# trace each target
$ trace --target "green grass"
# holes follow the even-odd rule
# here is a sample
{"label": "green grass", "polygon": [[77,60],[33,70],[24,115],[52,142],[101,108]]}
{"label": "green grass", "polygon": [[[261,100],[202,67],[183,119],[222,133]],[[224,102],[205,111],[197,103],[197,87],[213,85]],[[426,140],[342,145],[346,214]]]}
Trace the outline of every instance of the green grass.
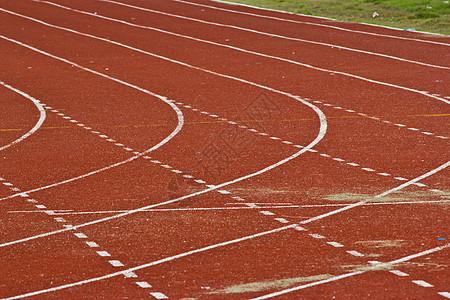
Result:
{"label": "green grass", "polygon": [[[419,31],[425,31],[444,34],[450,34],[450,19],[449,17],[450,5],[449,1],[437,0],[227,0],[225,1],[247,4],[267,8],[292,12],[297,13],[333,18],[346,21],[352,21],[369,23],[408,29],[413,28]],[[373,19],[372,15],[376,11],[380,16]]]}

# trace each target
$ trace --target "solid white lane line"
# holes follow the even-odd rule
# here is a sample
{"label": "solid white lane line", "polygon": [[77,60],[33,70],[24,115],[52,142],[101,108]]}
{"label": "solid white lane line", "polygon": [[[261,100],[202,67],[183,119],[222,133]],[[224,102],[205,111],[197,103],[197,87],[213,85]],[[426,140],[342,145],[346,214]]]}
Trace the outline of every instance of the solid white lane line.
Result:
{"label": "solid white lane line", "polygon": [[[406,87],[384,82],[379,81],[348,73],[330,70],[295,61],[261,53],[217,43],[214,43],[220,46],[230,48],[234,50],[277,60],[286,62],[311,69],[327,73],[337,74],[348,77],[380,85],[387,86],[415,93],[441,101],[450,105],[450,101],[440,97],[434,96],[426,92]],[[232,76],[220,74],[202,68],[178,61],[137,48],[119,42],[96,36],[84,33],[67,28],[50,24],[37,19],[36,19],[7,10],[1,9],[0,10],[23,18],[25,18],[41,24],[47,26],[74,33],[100,40],[120,46],[138,52],[154,57],[175,63],[206,72],[224,77],[231,78]],[[139,27],[137,25],[123,21],[119,23],[125,23],[129,26]],[[46,1],[35,0],[33,1],[47,3],[55,5],[53,3]],[[98,15],[86,12],[83,12],[97,18]],[[213,43],[209,41],[203,41],[209,43]]]}
{"label": "solid white lane line", "polygon": [[[445,46],[450,46],[450,44],[446,43],[438,42],[434,41],[411,38],[388,35],[364,31],[350,29],[331,25],[288,19],[281,18],[264,15],[257,14],[238,11],[197,3],[180,0],[174,0],[172,1],[203,7],[211,8],[216,10],[225,11],[238,14],[254,16],[255,17],[270,19],[286,22],[300,24],[304,24],[334,29],[342,31],[375,36],[382,37],[426,43]],[[215,1],[225,3],[229,5],[235,5],[252,7],[253,9],[273,11],[284,14],[296,15],[305,16],[309,18],[325,19],[327,20],[338,21],[333,19],[322,17],[292,13],[276,10],[267,9],[244,4],[236,3],[232,3],[225,1],[217,0],[213,0]],[[396,28],[379,25],[363,23],[358,23],[365,25],[386,28],[399,31],[404,29],[398,29]],[[433,33],[425,33],[428,34],[435,34]]]}
{"label": "solid white lane line", "polygon": [[25,98],[31,101],[36,106],[39,111],[39,118],[36,124],[28,132],[12,142],[6,145],[2,146],[0,146],[0,151],[4,150],[10,147],[19,143],[30,136],[34,133],[41,127],[44,122],[46,118],[46,112],[40,101],[32,97],[24,92],[17,89],[11,86],[0,80],[0,85],[1,85],[6,88],[19,94]]}
{"label": "solid white lane line", "polygon": [[[251,299],[253,300],[259,300],[272,298],[278,296],[302,289],[314,286],[319,285],[349,277],[361,274],[368,272],[369,271],[360,271],[358,272],[354,272],[332,277],[328,279],[314,282],[307,284],[295,287],[272,293],[262,296]],[[404,262],[412,259],[418,257],[426,255],[435,252],[440,251],[450,246],[449,244],[431,249],[415,254],[387,263],[376,264],[380,267],[380,271],[383,266],[389,266],[400,262]]]}
{"label": "solid white lane line", "polygon": [[[20,42],[6,37],[0,34],[0,38],[1,38],[44,55],[65,63],[77,68],[113,81],[137,90],[161,100],[170,106],[176,112],[178,122],[176,128],[166,137],[156,145],[140,154],[125,160],[90,172],[82,175],[44,186],[23,192],[26,193],[30,193],[40,191],[78,180],[110,169],[127,163],[132,161],[159,148],[164,145],[174,137],[175,137],[184,125],[184,118],[182,112],[176,105],[169,101],[168,101],[166,97],[159,95],[137,86],[121,80],[82,66],[68,60],[56,56],[46,52]],[[0,201],[10,199],[20,195],[20,193],[1,198]]]}
{"label": "solid white lane line", "polygon": [[[382,193],[375,196],[372,198],[380,198],[388,195],[392,193],[414,184],[414,183],[419,181],[432,175],[446,168],[450,165],[450,160],[444,164],[428,172],[398,186]],[[298,224],[306,224],[324,218],[331,216],[356,207],[363,205],[368,202],[368,200],[364,200],[359,202],[351,204],[339,209],[317,216],[301,222]]]}
{"label": "solid white lane line", "polygon": [[[121,2],[106,0],[100,0],[100,1],[114,4],[152,13],[159,14],[175,18],[182,19],[204,24],[247,32],[259,35],[267,36],[281,39],[322,46],[333,49],[338,49],[372,56],[376,56],[399,61],[441,69],[450,69],[449,67],[421,62],[381,53],[369,51],[347,47],[339,45],[292,37],[252,29],[244,27],[202,20],[194,18],[164,12],[127,4]],[[211,44],[219,44],[214,42],[204,40],[190,36],[187,36],[153,27],[139,25],[121,20],[111,18],[96,14],[97,15],[92,14],[92,15],[97,17],[115,21],[116,22],[127,23],[127,25],[137,27],[137,26],[146,27],[151,30],[157,31],[176,36],[183,36],[183,37]],[[49,1],[34,0],[39,2],[86,14],[90,14],[89,12],[82,11],[62,6]],[[231,49],[234,46],[224,45]]]}
{"label": "solid white lane line", "polygon": [[[97,224],[114,219],[123,217],[143,211],[143,210],[176,202],[215,190],[262,174],[278,167],[308,151],[322,140],[325,135],[327,128],[327,122],[326,117],[319,108],[298,96],[239,78],[218,73],[156,55],[150,53],[150,55],[179,64],[186,67],[198,70],[214,75],[243,83],[282,95],[293,99],[311,108],[317,114],[320,124],[319,131],[316,137],[310,144],[288,157],[278,162],[253,173],[244,176],[189,195],[148,206],[139,208],[125,213],[96,220],[74,226],[73,229]],[[0,35],[0,37],[11,42],[29,49],[72,65],[76,67],[123,84],[152,95],[157,95],[144,89],[90,69],[88,69],[68,60],[53,55],[18,41]],[[170,101],[163,97],[158,95],[165,102],[176,108],[180,113],[179,118],[179,125],[175,131],[167,138],[156,146],[142,153],[142,156],[170,140],[181,128],[183,121],[183,117],[178,107]],[[3,247],[59,233],[65,232],[65,230],[56,230],[52,232],[49,232],[18,240],[0,244],[0,247]],[[67,29],[62,29],[70,32],[94,38],[106,42],[123,46],[122,44],[110,41],[111,40],[96,37]],[[25,192],[41,191],[43,187],[41,188]],[[0,200],[12,198],[14,195],[3,198]],[[49,188],[58,184],[54,184],[44,187]],[[136,49],[126,45],[125,48]],[[65,182],[76,180],[73,178]],[[137,156],[128,160],[134,159],[141,156]],[[91,173],[97,173],[100,171],[97,170]],[[122,162],[115,165],[124,164]],[[52,24],[47,26],[54,27]],[[148,53],[144,51],[138,50],[141,52]],[[88,176],[86,174],[81,177]]]}

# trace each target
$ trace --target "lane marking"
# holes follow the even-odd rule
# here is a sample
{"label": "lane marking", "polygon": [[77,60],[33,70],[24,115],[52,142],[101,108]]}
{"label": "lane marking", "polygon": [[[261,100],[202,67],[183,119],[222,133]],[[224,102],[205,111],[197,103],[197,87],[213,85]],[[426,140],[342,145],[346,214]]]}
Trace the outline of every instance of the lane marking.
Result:
{"label": "lane marking", "polygon": [[360,257],[364,257],[364,254],[361,253],[357,251],[353,250],[349,251],[345,251],[348,253],[354,256]]}
{"label": "lane marking", "polygon": [[[375,196],[372,198],[380,198],[402,189],[413,184],[438,172],[446,168],[450,165],[450,160],[444,164],[434,169],[407,182],[389,190]],[[363,200],[356,203],[351,204],[339,209],[317,216],[304,221],[300,222],[300,224],[306,224],[315,221],[340,213],[344,211],[349,210],[362,205],[371,200]]]}
{"label": "lane marking", "polygon": [[123,267],[124,265],[123,263],[118,260],[112,260],[108,261],[112,266],[117,267]]}
{"label": "lane marking", "polygon": [[[350,277],[368,272],[369,271],[357,271],[359,272],[354,272],[332,277],[328,279],[318,281],[303,285],[287,289],[273,293],[251,299],[254,300],[260,300],[272,298],[278,296],[303,289],[339,280],[345,278]],[[396,260],[386,263],[376,264],[381,267],[386,266],[390,266],[398,263],[407,261],[417,257],[423,256],[435,252],[440,251],[450,246],[449,244],[443,246],[434,248]]]}
{"label": "lane marking", "polygon": [[[120,218],[143,211],[143,210],[176,202],[215,190],[259,175],[269,171],[289,161],[294,159],[309,150],[321,141],[325,135],[327,128],[327,123],[326,118],[322,111],[316,106],[298,96],[239,78],[214,72],[180,62],[172,61],[181,65],[225,78],[240,82],[289,97],[311,108],[317,114],[320,124],[319,131],[316,137],[310,144],[288,157],[278,162],[253,173],[238,178],[195,193],[159,203],[143,207],[124,213],[76,225],[72,229],[80,228],[108,221],[113,219]],[[86,68],[62,58],[53,55],[18,41],[0,35],[1,38],[34,51],[56,59],[92,73],[121,83],[152,95],[157,95],[144,89],[90,69]],[[183,123],[183,117],[178,107],[170,101],[163,97],[158,95],[163,101],[176,108],[177,114],[179,117],[179,122],[176,130],[171,133],[171,135],[158,145],[140,154],[142,156],[156,148],[164,144],[174,136],[180,130]],[[8,246],[43,237],[46,237],[67,231],[68,229],[63,230],[57,230],[1,244],[0,247]],[[62,184],[58,183],[25,192],[29,193]],[[89,36],[109,43],[109,40],[84,34],[81,35]],[[17,195],[11,195],[0,200],[9,199]],[[135,156],[127,160],[129,161],[134,160],[140,156]],[[77,179],[72,178],[64,182],[69,182]],[[97,170],[88,174],[94,174],[100,172]],[[76,33],[76,31],[65,29],[64,30]],[[171,61],[169,58],[161,57],[163,59]],[[86,174],[78,177],[79,178],[86,177]],[[114,164],[117,165],[123,164],[123,162]],[[110,42],[114,44],[119,44],[114,42]],[[111,167],[107,167],[103,169],[108,169]]]}
{"label": "lane marking", "polygon": [[150,294],[157,299],[169,299],[166,295],[160,292],[151,292]]}
{"label": "lane marking", "polygon": [[[406,125],[400,124],[395,124],[389,121],[385,120],[381,120],[380,118],[376,117],[372,117],[365,114],[353,111],[354,112],[358,115],[362,116],[366,118],[373,119],[381,122],[387,124],[399,127],[405,128],[411,131],[415,131],[428,136],[432,136],[437,138],[441,138],[443,137],[430,132],[424,131],[421,130],[416,128],[408,127]],[[334,108],[336,109],[337,107],[324,101],[313,101],[313,102],[321,104],[325,106],[329,106]],[[384,117],[414,117],[414,115],[407,115],[405,116],[381,116]],[[435,115],[430,115],[433,116],[446,116],[446,114],[437,114]],[[338,118],[336,117],[327,117],[330,118]],[[444,137],[442,138],[447,139],[449,137]],[[425,116],[431,116],[429,115],[422,115]]]}
{"label": "lane marking", "polygon": [[86,242],[86,243],[89,247],[96,248],[100,246],[95,242],[91,241],[90,241]]}
{"label": "lane marking", "polygon": [[[439,42],[434,41],[411,38],[389,35],[374,33],[365,31],[355,30],[350,29],[336,26],[310,22],[281,18],[270,16],[244,12],[231,10],[208,5],[184,1],[178,0],[173,0],[173,1],[187,4],[200,6],[218,10],[231,12],[233,13],[253,16],[257,17],[282,21],[291,23],[304,24],[315,26],[330,28],[338,30],[356,33],[376,36],[396,39],[420,42],[446,46],[450,46],[450,44]],[[212,0],[214,1],[230,5],[245,6],[250,7],[254,9],[272,11],[283,14],[287,14],[295,16],[301,16],[311,18],[330,20],[340,22],[334,19],[324,17],[314,16],[296,13],[293,13],[265,8],[258,7],[246,4],[238,3],[231,3],[226,1],[216,0]],[[357,22],[363,25],[383,28],[392,30],[403,31],[402,29],[380,25],[365,23]],[[435,33],[425,32],[415,32],[417,33],[432,34],[438,36],[443,36]]]}
{"label": "lane marking", "polygon": [[410,275],[408,274],[398,270],[389,270],[389,272],[396,275],[402,277],[406,277]]}
{"label": "lane marking", "polygon": [[137,285],[142,288],[151,288],[152,286],[147,282],[136,282]]}
{"label": "lane marking", "polygon": [[[140,157],[157,149],[164,145],[177,135],[181,130],[184,124],[184,117],[180,109],[176,105],[169,101],[168,101],[166,97],[159,95],[137,86],[99,72],[84,67],[68,60],[56,56],[46,52],[20,42],[6,37],[0,34],[0,38],[11,42],[18,45],[52,58],[80,69],[113,81],[137,90],[161,100],[170,106],[176,113],[178,122],[176,128],[166,137],[156,145],[140,154],[108,166],[86,173],[82,175],[44,186],[26,191],[23,192],[27,193],[31,193],[51,188],[88,177],[135,160]],[[13,198],[21,194],[14,194],[6,197],[0,198],[1,201]],[[92,128],[87,129],[91,130]]]}
{"label": "lane marking", "polygon": [[433,287],[433,285],[429,284],[429,283],[422,280],[413,280],[412,282],[420,286],[425,287]]}
{"label": "lane marking", "polygon": [[341,248],[339,247],[344,247],[343,245],[337,242],[325,242],[328,244],[334,247]]}
{"label": "lane marking", "polygon": [[[293,37],[256,30],[245,27],[238,26],[202,20],[194,18],[164,12],[127,4],[121,2],[106,0],[100,0],[98,1],[114,4],[139,10],[172,17],[209,25],[237,30],[270,37],[275,38],[322,46],[333,49],[338,49],[368,55],[376,56],[399,61],[440,69],[450,69],[449,67],[438,65],[430,64],[386,54],[347,47],[338,45]],[[60,5],[48,1],[34,0],[33,1],[47,4],[84,14],[87,14],[96,17],[122,23],[130,26],[144,28],[175,36],[181,37],[206,43],[210,44],[219,45],[230,49],[237,48],[229,45],[221,44],[185,35],[148,26],[139,25],[125,21],[83,11]]]}
{"label": "lane marking", "polygon": [[44,122],[46,118],[46,113],[45,109],[40,102],[40,101],[21,91],[16,89],[13,87],[0,80],[0,85],[20,95],[29,100],[35,105],[39,112],[39,118],[35,125],[26,133],[17,139],[10,143],[6,145],[2,146],[0,146],[0,151],[4,150],[8,148],[21,142],[33,134],[41,127]]}
{"label": "lane marking", "polygon": [[[81,32],[67,28],[50,24],[40,20],[23,15],[10,11],[4,9],[0,9],[2,11],[39,23],[43,25],[77,34],[99,40],[119,46],[144,54],[160,59],[185,66],[186,67],[202,71],[219,76],[227,78],[236,78],[229,75],[220,74],[200,67],[195,66],[163,56],[152,53],[132,46],[108,39]],[[380,85],[392,87],[415,93],[441,101],[450,105],[450,101],[440,97],[434,96],[426,92],[406,87],[388,83],[375,80],[352,74],[343,72],[330,70],[291,60],[247,50],[236,47],[232,47],[234,50],[269,58],[293,64],[327,73],[339,74],[340,75]],[[47,1],[34,0],[32,1],[46,3],[53,5],[60,6]],[[127,25],[137,27],[137,25],[123,21],[121,23],[125,22]],[[220,46],[226,47],[230,47],[232,46],[215,43]],[[99,16],[94,14],[85,12],[85,13],[95,17]],[[244,82],[241,78],[239,81]],[[204,41],[211,43],[210,41]]]}

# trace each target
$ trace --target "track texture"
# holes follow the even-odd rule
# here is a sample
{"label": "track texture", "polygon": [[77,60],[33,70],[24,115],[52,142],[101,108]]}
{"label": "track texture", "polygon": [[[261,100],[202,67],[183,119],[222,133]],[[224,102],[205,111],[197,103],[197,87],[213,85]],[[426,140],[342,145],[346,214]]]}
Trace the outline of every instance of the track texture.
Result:
{"label": "track texture", "polygon": [[341,23],[330,20],[207,1],[155,0],[54,0],[48,1],[6,0],[0,1],[0,191],[0,298],[5,299],[386,299],[450,299],[449,240],[449,102],[450,39],[446,36],[428,35],[360,24]]}

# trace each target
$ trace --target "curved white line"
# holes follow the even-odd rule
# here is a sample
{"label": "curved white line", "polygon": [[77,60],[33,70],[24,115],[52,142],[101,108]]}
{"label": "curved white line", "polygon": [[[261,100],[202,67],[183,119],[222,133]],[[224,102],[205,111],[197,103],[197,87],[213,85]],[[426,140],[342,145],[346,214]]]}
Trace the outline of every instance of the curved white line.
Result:
{"label": "curved white line", "polygon": [[[248,240],[267,235],[280,232],[288,229],[297,227],[296,223],[285,226],[235,239],[200,248],[186,252],[161,259],[148,263],[116,272],[97,277],[76,282],[52,288],[41,290],[7,298],[7,300],[19,299],[32,296],[56,291],[76,286],[78,286],[94,282],[107,279],[146,268],[156,265],[175,260],[184,257],[218,248]],[[424,251],[395,260],[384,264],[394,264],[402,262],[424,255],[447,248],[450,244],[448,244],[443,246]],[[427,173],[413,179],[405,184],[401,185],[402,188],[406,186],[414,183],[418,180],[430,176],[444,168],[448,164],[445,164]],[[382,194],[386,195],[399,189],[398,187],[387,191],[376,196],[381,197]],[[359,274],[353,272],[351,276]]]}
{"label": "curved white line", "polygon": [[[173,61],[178,64],[199,70],[222,77],[257,87],[286,96],[302,103],[310,107],[315,111],[319,118],[320,124],[319,133],[315,140],[307,146],[293,155],[277,163],[263,169],[259,171],[231,181],[223,183],[211,188],[189,195],[168,201],[132,210],[128,212],[86,223],[75,226],[70,229],[64,229],[38,235],[2,244],[0,246],[1,247],[12,245],[42,237],[64,232],[70,230],[95,224],[130,215],[147,209],[176,202],[202,194],[261,174],[281,165],[295,158],[310,149],[322,139],[326,132],[327,126],[326,117],[320,109],[311,103],[297,96],[262,85],[235,77],[218,73],[197,67],[192,66],[181,62]],[[16,44],[37,52],[61,61],[90,72],[110,79],[135,88],[144,92],[151,93],[138,87],[111,77],[93,70],[88,69],[68,60],[61,58],[20,42],[0,35],[0,38],[4,39]],[[32,190],[26,191],[5,197],[0,199],[0,201],[13,198],[24,194],[34,192],[52,187],[75,180],[71,179],[64,182],[50,185]],[[165,102],[174,105],[171,101],[159,95],[157,96],[163,98]],[[105,41],[109,40],[101,38],[96,38]],[[93,171],[92,174],[98,173],[98,171]],[[119,43],[112,42],[114,45]],[[144,155],[143,153],[137,157]],[[162,57],[167,60],[172,60]]]}
{"label": "curved white line", "polygon": [[[157,98],[169,105],[176,113],[178,122],[176,128],[166,137],[156,145],[149,149],[148,149],[141,153],[123,161],[95,170],[85,174],[62,181],[41,187],[17,193],[0,199],[0,201],[10,199],[19,196],[23,194],[35,192],[47,189],[71,182],[93,175],[130,162],[159,148],[168,142],[180,132],[184,124],[184,117],[182,112],[178,107],[165,97],[152,92],[145,89],[118,79],[82,66],[70,61],[53,55],[22,43],[0,35],[1,38],[22,46],[42,54],[71,65],[72,66],[105,78],[137,90]],[[13,91],[23,95],[25,93],[13,88]]]}
{"label": "curved white line", "polygon": [[[277,60],[297,65],[311,69],[331,74],[337,74],[380,85],[387,86],[415,93],[438,100],[445,103],[450,104],[450,100],[445,99],[441,97],[435,96],[426,92],[406,87],[384,82],[379,81],[348,73],[330,70],[291,60],[247,50],[231,46],[215,43],[217,45],[252,54]],[[226,78],[236,78],[232,76],[222,74],[195,66],[163,56],[159,55],[131,46],[105,38],[100,37],[63,27],[51,24],[26,16],[0,8],[0,10],[38,23],[50,27],[84,36],[109,43],[147,55],[191,68]],[[139,25],[135,25],[124,21],[120,22],[132,26],[139,27]],[[244,80],[238,80],[242,82],[249,82]],[[33,0],[39,2],[41,0]]]}
{"label": "curved white line", "polygon": [[[398,57],[391,55],[363,50],[332,44],[297,38],[280,35],[237,26],[202,20],[194,18],[159,11],[136,6],[123,3],[111,0],[99,0],[99,1],[123,6],[158,14],[165,15],[172,17],[196,22],[215,26],[229,28],[248,32],[266,36],[295,41],[312,44],[354,52],[386,58],[419,65],[441,69],[450,69],[450,67],[435,65]],[[43,3],[64,9],[112,21],[123,23],[129,25],[134,25],[135,27],[144,28],[172,35],[207,43],[231,48],[231,46],[218,44],[213,42],[175,33],[160,29],[148,26],[144,26],[131,23],[121,20],[103,16],[98,14],[94,14],[84,11],[67,7],[47,1],[39,0],[32,0],[35,2]]]}
{"label": "curved white line", "polygon": [[46,118],[46,113],[44,108],[41,104],[40,101],[34,98],[23,92],[16,89],[2,81],[0,81],[0,85],[4,86],[10,90],[15,92],[32,101],[35,106],[36,106],[40,113],[40,116],[38,121],[32,129],[22,136],[9,144],[0,147],[0,151],[4,150],[22,141],[33,134],[34,133],[41,127],[44,122]]}
{"label": "curved white line", "polygon": [[[308,102],[297,97],[297,100],[310,107],[317,113],[320,121],[320,126],[319,133],[314,141],[301,150],[290,156],[261,170],[236,179],[231,181],[226,182],[205,190],[164,202],[144,207],[94,221],[74,226],[70,229],[63,229],[8,243],[1,244],[0,247],[11,245],[35,239],[41,237],[45,237],[70,230],[72,230],[91,225],[127,216],[135,213],[144,211],[151,208],[176,202],[215,190],[250,178],[261,174],[271,170],[295,158],[309,150],[317,144],[325,135],[327,127],[326,117],[320,109]],[[256,237],[284,230],[284,228],[280,228],[247,237],[218,244],[195,250],[168,258],[133,268],[132,268],[127,271],[137,270],[179,258],[200,252],[223,246]],[[44,290],[29,293],[12,297],[6,299],[18,299],[32,296],[64,289],[89,283],[114,277],[119,275],[123,275],[126,271],[118,272],[102,276],[56,287]]]}
{"label": "curved white line", "polygon": [[[244,12],[227,9],[196,3],[180,0],[173,0],[174,2],[178,2],[186,4],[209,8],[217,10],[229,12],[238,14],[254,16],[255,17],[270,19],[292,23],[303,24],[328,28],[344,31],[356,33],[383,37],[397,39],[413,41],[433,44],[446,46],[450,46],[450,44],[446,43],[432,41],[419,39],[402,37],[382,34],[373,33],[364,31],[354,30],[349,29],[336,26],[329,25],[309,22],[293,20],[280,18],[275,17]],[[306,17],[312,17],[311,15]]]}

